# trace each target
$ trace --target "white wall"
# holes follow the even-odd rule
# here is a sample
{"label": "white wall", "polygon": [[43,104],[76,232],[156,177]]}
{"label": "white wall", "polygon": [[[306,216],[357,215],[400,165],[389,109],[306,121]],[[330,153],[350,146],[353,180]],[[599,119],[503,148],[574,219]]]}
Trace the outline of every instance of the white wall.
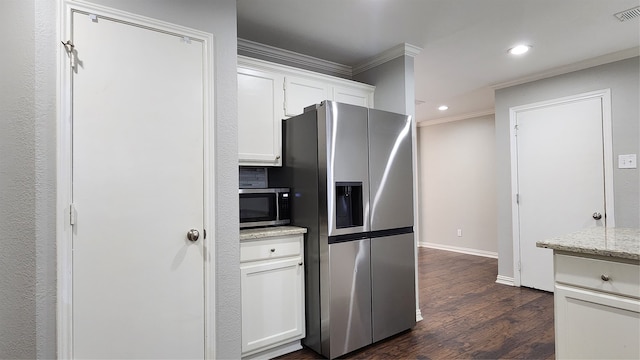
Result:
{"label": "white wall", "polygon": [[[4,50],[0,94],[0,267],[0,358],[56,358],[56,229],[55,179],[56,133],[56,90],[57,52],[60,46],[57,36],[57,18],[56,1],[3,0],[0,15],[0,35]],[[98,0],[94,2],[212,33],[215,37],[214,107],[216,122],[215,154],[216,190],[215,258],[216,270],[216,358],[240,358],[240,299],[239,248],[238,211],[237,184],[237,167],[236,2],[232,0],[185,0],[181,1],[159,0]]]}
{"label": "white wall", "polygon": [[4,0],[0,13],[0,40],[4,47],[0,69],[0,78],[2,82],[0,89],[0,358],[36,358],[36,348],[36,235],[35,215],[36,211],[35,186],[36,182],[35,157],[35,61],[34,30],[35,26],[34,3],[21,0]]}
{"label": "white wall", "polygon": [[[494,115],[419,127],[420,191],[420,201],[421,215],[420,222],[421,234],[420,245],[457,251],[486,256],[497,257],[498,246],[497,237],[497,217],[495,179],[495,136]],[[462,229],[462,237],[457,237],[457,229]]]}
{"label": "white wall", "polygon": [[[499,253],[498,270],[499,275],[505,277],[513,277],[513,245],[511,213],[511,187],[509,109],[511,107],[603,89],[610,88],[611,94],[614,162],[617,166],[617,155],[622,154],[640,154],[640,108],[638,102],[640,98],[640,62],[638,57],[624,60],[533,82],[498,90],[495,95],[496,111],[496,150],[498,225],[498,249]],[[613,172],[614,180],[615,222],[618,227],[640,227],[640,173],[638,169],[619,169],[615,168]]]}
{"label": "white wall", "polygon": [[363,72],[353,76],[353,80],[376,86],[374,97],[375,108],[382,110],[411,115],[415,116],[415,110],[414,101],[415,97],[414,74],[414,61],[413,57],[407,56],[400,56]]}

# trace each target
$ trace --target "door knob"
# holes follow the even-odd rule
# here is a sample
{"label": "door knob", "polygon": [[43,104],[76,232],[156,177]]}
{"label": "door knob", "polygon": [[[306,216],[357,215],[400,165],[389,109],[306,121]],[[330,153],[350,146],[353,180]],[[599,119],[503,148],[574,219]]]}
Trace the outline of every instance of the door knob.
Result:
{"label": "door knob", "polygon": [[193,242],[197,241],[199,238],[199,231],[195,229],[192,229],[187,232],[187,239]]}
{"label": "door knob", "polygon": [[595,220],[599,220],[603,217],[602,216],[599,212],[594,212],[592,215],[592,216]]}

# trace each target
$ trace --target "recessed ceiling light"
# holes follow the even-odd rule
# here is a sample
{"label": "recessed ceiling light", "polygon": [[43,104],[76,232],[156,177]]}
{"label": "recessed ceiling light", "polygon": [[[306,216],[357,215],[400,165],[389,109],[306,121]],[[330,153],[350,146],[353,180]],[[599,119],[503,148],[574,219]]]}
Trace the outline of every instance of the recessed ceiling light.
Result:
{"label": "recessed ceiling light", "polygon": [[514,47],[509,49],[508,52],[513,55],[519,55],[523,54],[527,52],[531,49],[531,46],[527,45],[518,45]]}
{"label": "recessed ceiling light", "polygon": [[448,108],[448,106],[444,105],[442,105],[438,107],[438,110],[443,111],[447,110]]}

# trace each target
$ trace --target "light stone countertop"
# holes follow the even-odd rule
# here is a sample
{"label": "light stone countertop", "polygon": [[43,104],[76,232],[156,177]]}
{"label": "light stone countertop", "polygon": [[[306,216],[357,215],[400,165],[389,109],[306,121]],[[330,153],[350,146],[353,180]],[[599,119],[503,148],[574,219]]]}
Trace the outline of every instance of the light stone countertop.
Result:
{"label": "light stone countertop", "polygon": [[547,248],[569,252],[588,254],[636,260],[640,260],[640,229],[636,228],[613,228],[595,227],[541,241],[536,242],[536,247]]}
{"label": "light stone countertop", "polygon": [[246,229],[240,229],[240,240],[247,240],[264,238],[268,237],[283,236],[288,235],[303,234],[307,232],[307,229],[305,228],[293,226],[276,226],[272,227],[265,227]]}

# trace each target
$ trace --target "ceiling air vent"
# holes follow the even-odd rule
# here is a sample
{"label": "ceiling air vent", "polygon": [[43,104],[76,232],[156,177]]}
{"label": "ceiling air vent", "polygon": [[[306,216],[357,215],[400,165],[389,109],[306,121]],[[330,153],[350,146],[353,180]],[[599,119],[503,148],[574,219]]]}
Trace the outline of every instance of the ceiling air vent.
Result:
{"label": "ceiling air vent", "polygon": [[640,6],[638,6],[633,8],[614,14],[614,16],[619,19],[617,20],[624,21],[629,20],[635,18],[640,17]]}

